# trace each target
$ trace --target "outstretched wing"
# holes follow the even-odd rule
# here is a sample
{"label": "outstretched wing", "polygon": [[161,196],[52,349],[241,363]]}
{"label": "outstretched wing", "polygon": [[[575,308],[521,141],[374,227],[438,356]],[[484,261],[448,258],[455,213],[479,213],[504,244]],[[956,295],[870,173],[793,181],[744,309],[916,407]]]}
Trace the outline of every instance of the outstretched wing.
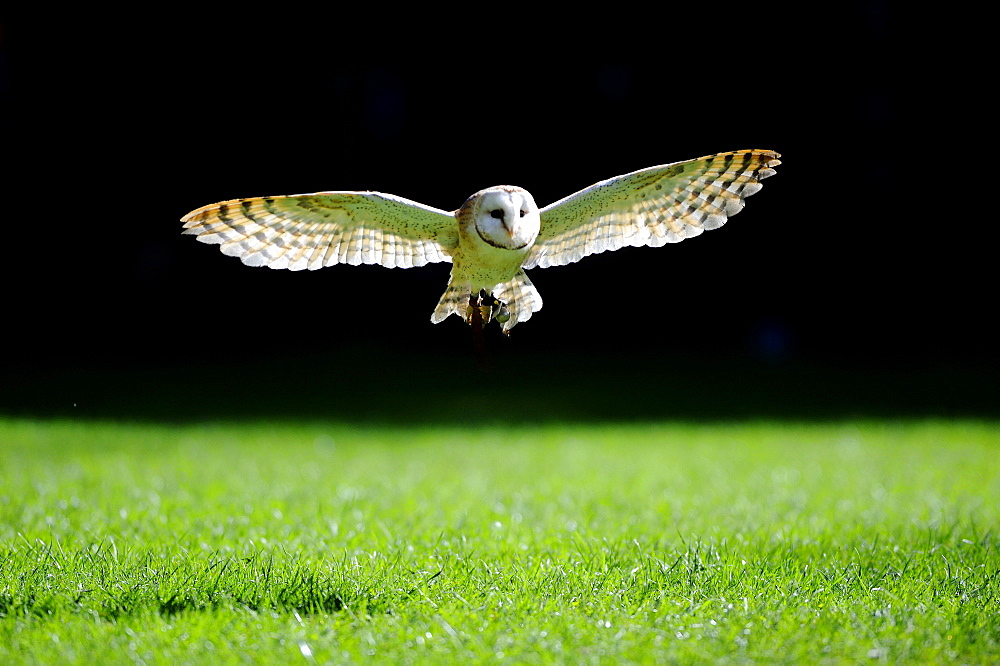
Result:
{"label": "outstretched wing", "polygon": [[603,181],[543,208],[540,212],[541,228],[534,246],[523,264],[524,268],[557,266],[575,262],[586,256],[627,246],[659,246],[701,234],[705,230],[722,226],[730,216],[742,211],[744,198],[761,190],[760,180],[775,174],[774,167],[780,164],[778,153],[764,150],[745,150],[718,154],[688,161],[648,168]]}
{"label": "outstretched wing", "polygon": [[405,268],[435,262],[450,262],[452,251],[458,244],[458,231],[454,214],[392,195],[375,192],[323,192],[312,194],[253,198],[221,202],[200,208],[183,216],[184,233],[196,235],[199,241],[220,245],[224,254],[240,257],[244,264],[294,270],[315,269],[339,263],[357,265],[362,263]]}

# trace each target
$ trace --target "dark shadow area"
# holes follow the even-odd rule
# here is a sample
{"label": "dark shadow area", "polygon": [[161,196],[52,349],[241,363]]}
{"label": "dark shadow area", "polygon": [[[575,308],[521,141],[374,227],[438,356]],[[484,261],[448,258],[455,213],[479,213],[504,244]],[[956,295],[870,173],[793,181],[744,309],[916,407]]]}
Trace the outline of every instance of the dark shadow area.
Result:
{"label": "dark shadow area", "polygon": [[882,418],[998,418],[996,367],[973,368],[944,364],[885,363],[880,369],[848,363],[752,361],[745,358],[696,357],[639,361],[633,356],[519,353],[513,344],[493,350],[490,372],[479,371],[470,344],[466,354],[388,353],[378,348],[358,346],[336,356],[289,356],[248,363],[235,362],[153,367],[33,371],[11,376],[0,391],[0,415],[184,423],[217,420],[338,421],[343,423],[399,426],[438,424],[467,425],[539,424],[571,421],[589,423],[665,420],[774,419],[819,420],[863,417]]}

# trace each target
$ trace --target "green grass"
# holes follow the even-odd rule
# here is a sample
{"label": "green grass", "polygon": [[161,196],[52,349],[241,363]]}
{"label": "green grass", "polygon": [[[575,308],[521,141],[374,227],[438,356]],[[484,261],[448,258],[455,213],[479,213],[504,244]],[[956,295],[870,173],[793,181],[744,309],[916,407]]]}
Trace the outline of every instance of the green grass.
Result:
{"label": "green grass", "polygon": [[859,421],[810,425],[761,422],[595,426],[363,428],[323,424],[134,425],[0,419],[0,663],[256,663],[486,661],[502,656],[513,663],[840,662],[877,661],[994,663],[1000,660],[1000,426],[982,421]]}

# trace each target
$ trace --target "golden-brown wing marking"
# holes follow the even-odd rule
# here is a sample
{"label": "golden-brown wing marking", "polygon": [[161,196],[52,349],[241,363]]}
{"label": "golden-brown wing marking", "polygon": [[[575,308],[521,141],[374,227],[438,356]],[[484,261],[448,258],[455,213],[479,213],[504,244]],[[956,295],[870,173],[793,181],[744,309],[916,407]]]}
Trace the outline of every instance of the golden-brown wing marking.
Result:
{"label": "golden-brown wing marking", "polygon": [[199,241],[220,245],[224,254],[240,257],[244,264],[294,270],[315,269],[339,263],[353,264],[378,264],[388,267],[412,267],[434,262],[451,262],[451,254],[458,242],[458,232],[454,214],[392,195],[375,192],[321,192],[312,194],[241,199],[217,203],[192,211],[183,217],[184,233],[196,235]]}
{"label": "golden-brown wing marking", "polygon": [[779,153],[765,150],[743,150],[703,157],[693,160],[648,168],[603,181],[543,208],[540,212],[541,230],[532,250],[523,264],[524,268],[557,266],[575,262],[586,256],[627,246],[657,246],[695,236],[723,225],[728,217],[742,210],[745,198],[760,190],[760,181],[774,174],[773,167],[780,164]]}

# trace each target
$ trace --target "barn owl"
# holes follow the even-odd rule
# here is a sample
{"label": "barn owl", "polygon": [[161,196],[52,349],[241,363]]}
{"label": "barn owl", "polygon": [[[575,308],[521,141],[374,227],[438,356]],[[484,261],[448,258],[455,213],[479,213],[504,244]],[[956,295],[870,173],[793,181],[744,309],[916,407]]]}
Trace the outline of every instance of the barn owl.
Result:
{"label": "barn owl", "polygon": [[643,169],[605,180],[539,209],[529,191],[513,186],[494,186],[471,195],[456,211],[448,212],[393,195],[376,192],[337,191],[231,200],[198,208],[183,217],[184,233],[195,235],[199,241],[221,245],[222,253],[239,257],[247,265],[294,270],[315,269],[340,263],[409,268],[436,262],[452,262],[449,284],[430,318],[436,324],[455,314],[472,323],[474,317],[496,318],[505,333],[540,309],[543,301],[524,270],[570,264],[590,255],[629,246],[658,246],[679,241],[719,227],[744,207],[743,199],[760,190],[760,181],[774,174],[780,155],[768,150],[740,150]]}

